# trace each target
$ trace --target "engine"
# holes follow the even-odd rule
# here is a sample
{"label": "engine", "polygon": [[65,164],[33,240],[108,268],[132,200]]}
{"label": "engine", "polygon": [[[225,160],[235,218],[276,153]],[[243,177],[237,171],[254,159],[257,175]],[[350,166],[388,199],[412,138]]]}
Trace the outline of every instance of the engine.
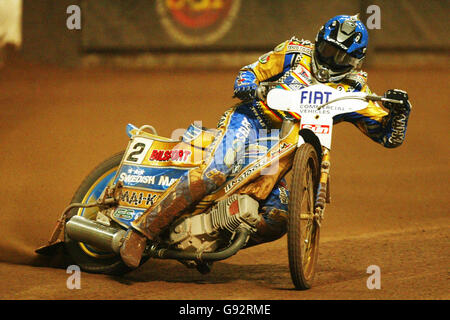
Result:
{"label": "engine", "polygon": [[261,217],[258,212],[259,203],[248,195],[233,195],[230,197],[220,201],[207,212],[192,216],[187,217],[183,217],[174,223],[170,231],[170,245],[178,249],[188,251],[198,251],[211,252],[216,250],[220,243],[220,235],[225,231],[232,233],[242,224],[246,224],[248,227],[255,228]]}

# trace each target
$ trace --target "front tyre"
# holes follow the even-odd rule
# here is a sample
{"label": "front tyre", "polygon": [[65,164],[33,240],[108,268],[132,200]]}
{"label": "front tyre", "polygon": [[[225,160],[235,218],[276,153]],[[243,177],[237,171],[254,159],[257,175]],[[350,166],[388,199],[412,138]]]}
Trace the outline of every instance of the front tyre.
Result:
{"label": "front tyre", "polygon": [[[65,247],[69,255],[80,268],[84,271],[92,273],[98,273],[112,275],[121,275],[132,270],[126,266],[118,255],[110,252],[105,252],[98,249],[87,244],[70,239],[65,230],[64,235]],[[108,185],[112,185],[115,175],[120,165],[124,153],[120,152],[112,156],[97,166],[83,181],[73,197],[71,203],[91,203],[97,200]],[[67,216],[66,222],[75,215],[80,215],[89,219],[95,220],[98,210],[97,206],[92,208],[75,208],[70,211]]]}
{"label": "front tyre", "polygon": [[314,206],[320,175],[320,171],[318,157],[316,150],[312,145],[307,143],[300,146],[296,152],[293,164],[293,170],[291,190],[289,205],[289,214],[287,238],[288,238],[288,248],[289,266],[292,280],[296,289],[305,290],[310,288],[314,277],[316,264],[318,256],[320,229],[314,218]]}

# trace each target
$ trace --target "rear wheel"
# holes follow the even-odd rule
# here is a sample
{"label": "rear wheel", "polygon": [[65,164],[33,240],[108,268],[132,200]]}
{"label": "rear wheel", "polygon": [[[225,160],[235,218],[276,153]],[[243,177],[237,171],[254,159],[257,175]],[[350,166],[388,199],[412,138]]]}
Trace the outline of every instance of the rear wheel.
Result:
{"label": "rear wheel", "polygon": [[[77,265],[84,271],[94,273],[117,275],[123,274],[131,270],[122,261],[119,255],[109,252],[105,252],[98,249],[87,244],[70,239],[66,232],[64,235],[65,246],[68,253]],[[123,155],[123,151],[110,157],[95,168],[83,181],[72,199],[72,203],[91,203],[97,200],[107,186],[112,184],[116,173],[118,169]],[[89,219],[95,220],[98,210],[97,206],[90,208],[74,208],[68,213],[66,222],[75,215],[80,215]]]}
{"label": "rear wheel", "polygon": [[320,229],[314,218],[314,206],[320,174],[318,156],[314,147],[307,143],[299,147],[294,158],[289,206],[289,212],[288,231],[287,235],[288,241],[288,254],[291,277],[296,289],[303,290],[310,288],[315,274],[315,269],[318,256]]}

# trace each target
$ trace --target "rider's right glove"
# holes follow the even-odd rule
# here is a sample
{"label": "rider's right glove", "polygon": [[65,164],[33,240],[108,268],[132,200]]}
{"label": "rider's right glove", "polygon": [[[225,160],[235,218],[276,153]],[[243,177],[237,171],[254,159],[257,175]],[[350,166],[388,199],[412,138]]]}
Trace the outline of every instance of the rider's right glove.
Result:
{"label": "rider's right glove", "polygon": [[247,100],[253,100],[256,96],[256,90],[258,86],[255,74],[252,71],[246,70],[240,72],[235,81],[234,88],[234,96],[244,101]]}
{"label": "rider's right glove", "polygon": [[402,104],[390,102],[383,102],[383,106],[389,110],[389,115],[387,116],[386,129],[386,133],[383,139],[383,143],[386,147],[393,148],[398,146],[402,144],[405,138],[408,120],[411,109],[411,105],[408,99],[408,94],[404,91],[396,89],[392,89],[387,91],[384,95],[385,98],[397,100],[402,101]]}

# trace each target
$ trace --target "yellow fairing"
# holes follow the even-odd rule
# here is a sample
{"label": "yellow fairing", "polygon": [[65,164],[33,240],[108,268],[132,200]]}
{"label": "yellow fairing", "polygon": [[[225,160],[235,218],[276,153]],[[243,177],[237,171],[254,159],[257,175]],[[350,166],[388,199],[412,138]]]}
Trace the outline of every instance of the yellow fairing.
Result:
{"label": "yellow fairing", "polygon": [[215,137],[214,132],[203,131],[196,138],[189,142],[171,140],[167,138],[154,135],[141,131],[138,136],[153,140],[151,147],[141,165],[161,167],[193,167],[198,166],[205,160],[206,154],[205,149],[214,141]]}

